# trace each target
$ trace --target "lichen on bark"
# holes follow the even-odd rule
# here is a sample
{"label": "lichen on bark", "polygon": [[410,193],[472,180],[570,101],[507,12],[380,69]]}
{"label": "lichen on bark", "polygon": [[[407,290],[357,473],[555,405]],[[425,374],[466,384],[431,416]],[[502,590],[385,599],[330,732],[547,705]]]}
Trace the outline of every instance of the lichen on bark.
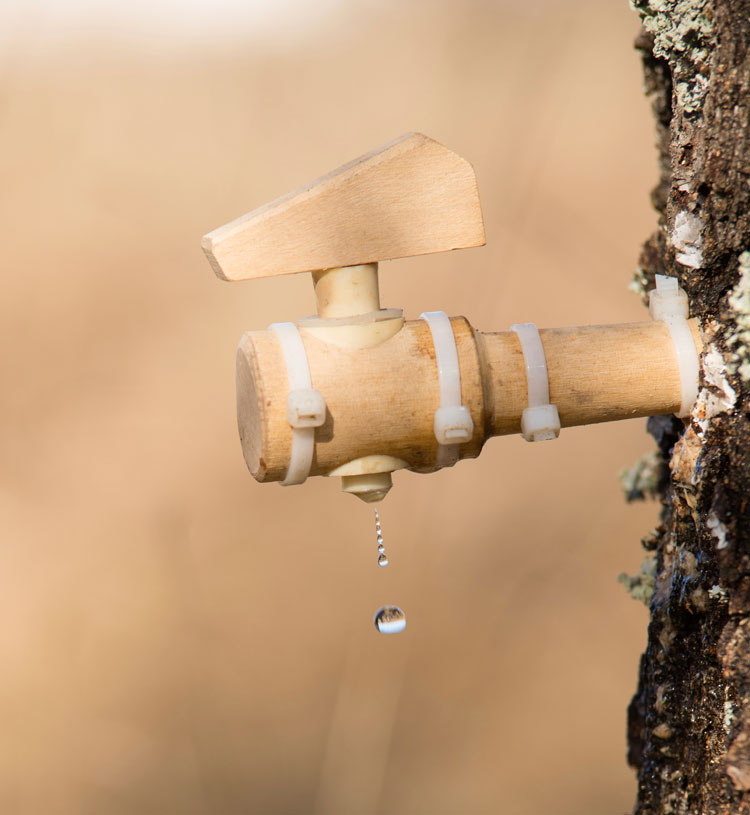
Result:
{"label": "lichen on bark", "polygon": [[644,245],[637,277],[645,289],[652,288],[655,273],[677,276],[690,299],[692,314],[700,319],[704,343],[699,398],[691,417],[685,423],[666,417],[648,423],[671,476],[661,487],[661,525],[645,542],[656,558],[647,649],[641,660],[639,685],[628,716],[629,760],[638,771],[637,815],[688,813],[692,815],[750,815],[750,375],[748,299],[747,252],[750,247],[750,0],[633,0],[645,26],[635,44],[643,56],[646,91],[652,99],[659,145],[660,177],[652,198],[660,217],[658,229]]}
{"label": "lichen on bark", "polygon": [[631,0],[631,6],[640,13],[645,30],[652,38],[652,52],[654,57],[666,60],[670,66],[678,105],[687,113],[693,113],[699,110],[707,91],[711,57],[713,52],[711,47],[713,24],[709,0]]}

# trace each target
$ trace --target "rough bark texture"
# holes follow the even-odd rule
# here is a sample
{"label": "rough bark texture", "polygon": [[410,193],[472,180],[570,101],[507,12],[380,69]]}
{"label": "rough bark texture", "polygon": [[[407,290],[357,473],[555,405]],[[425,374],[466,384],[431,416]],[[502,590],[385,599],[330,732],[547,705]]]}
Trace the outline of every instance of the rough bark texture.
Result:
{"label": "rough bark texture", "polygon": [[700,317],[705,339],[699,400],[689,422],[662,416],[648,423],[671,477],[662,481],[662,525],[643,541],[655,558],[648,645],[641,662],[639,687],[629,709],[629,762],[638,770],[639,788],[635,813],[750,814],[750,415],[750,253],[750,76],[750,0],[633,0],[645,26],[636,44],[643,56],[647,93],[651,94],[657,126],[661,177],[652,197],[660,216],[658,231],[645,243],[637,282],[651,289],[655,273],[676,275],[689,295],[692,313]]}

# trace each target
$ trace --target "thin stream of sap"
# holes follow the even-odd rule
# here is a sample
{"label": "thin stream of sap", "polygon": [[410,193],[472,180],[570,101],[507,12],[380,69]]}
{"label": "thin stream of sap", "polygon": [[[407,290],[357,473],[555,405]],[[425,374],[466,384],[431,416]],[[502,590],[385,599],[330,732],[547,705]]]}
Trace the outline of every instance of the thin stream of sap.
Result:
{"label": "thin stream of sap", "polygon": [[388,565],[389,561],[385,551],[384,541],[382,533],[382,530],[379,513],[378,509],[374,507],[376,536],[378,556],[378,560],[377,561],[379,566],[384,567]]}
{"label": "thin stream of sap", "polygon": [[[380,633],[386,634],[399,633],[406,628],[406,615],[398,606],[388,605],[380,608],[376,613],[374,619],[375,626]],[[381,523],[378,509],[374,507],[376,536],[378,555],[378,566],[385,567],[389,562],[385,549]]]}

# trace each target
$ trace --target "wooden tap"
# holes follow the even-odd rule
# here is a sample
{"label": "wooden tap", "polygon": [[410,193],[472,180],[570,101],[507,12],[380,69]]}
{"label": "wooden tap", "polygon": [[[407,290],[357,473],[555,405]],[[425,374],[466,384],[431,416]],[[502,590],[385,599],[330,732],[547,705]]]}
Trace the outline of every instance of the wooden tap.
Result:
{"label": "wooden tap", "polygon": [[[313,273],[319,317],[304,319],[305,333],[323,343],[355,350],[376,346],[397,334],[403,326],[402,310],[379,308],[378,261],[477,246],[486,241],[475,175],[470,164],[434,140],[412,132],[208,234],[201,244],[217,276],[232,281],[308,271]],[[377,454],[340,461],[343,487],[367,501],[382,497],[391,486],[390,471],[408,464],[382,450]],[[249,417],[244,405],[250,396],[242,363],[238,359],[238,414]]]}
{"label": "wooden tap", "polygon": [[[475,176],[469,163],[422,134],[409,134],[208,234],[202,244],[216,274],[227,281],[308,271],[313,273],[319,316],[297,322],[313,388],[322,395],[326,410],[315,430],[310,475],[342,475],[345,488],[368,500],[380,499],[391,485],[390,472],[401,468],[430,473],[438,467],[438,446],[432,421],[441,401],[433,337],[425,320],[404,322],[401,310],[379,308],[378,261],[484,244],[484,232]],[[667,324],[654,322],[540,330],[548,374],[550,403],[556,405],[562,427],[675,412],[681,405],[681,373]],[[472,438],[458,446],[458,458],[476,457],[489,437],[519,432],[528,397],[525,360],[518,335],[511,331],[488,333],[476,331],[463,316],[450,319],[460,367],[461,402],[472,415]],[[284,480],[291,457],[293,436],[286,409],[289,384],[284,354],[274,331],[250,331],[243,336],[237,354],[237,409],[242,450],[250,472],[259,482]],[[693,338],[700,351],[700,335],[695,321],[689,321]]]}

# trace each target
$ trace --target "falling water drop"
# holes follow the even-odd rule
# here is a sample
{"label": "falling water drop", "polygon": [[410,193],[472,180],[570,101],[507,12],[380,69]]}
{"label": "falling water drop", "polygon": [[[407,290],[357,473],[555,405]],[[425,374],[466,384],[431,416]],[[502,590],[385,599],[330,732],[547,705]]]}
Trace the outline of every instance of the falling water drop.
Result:
{"label": "falling water drop", "polygon": [[377,629],[380,633],[387,634],[398,633],[404,630],[406,626],[406,616],[402,609],[396,606],[384,606],[379,609],[374,618],[374,623]]}
{"label": "falling water drop", "polygon": [[[406,618],[404,613],[398,606],[383,606],[377,612],[374,619],[375,626],[380,633],[387,634],[399,633],[405,629],[406,625]],[[383,567],[388,566],[389,562],[385,549],[381,523],[378,509],[374,507],[377,546],[378,552],[378,566]]]}

